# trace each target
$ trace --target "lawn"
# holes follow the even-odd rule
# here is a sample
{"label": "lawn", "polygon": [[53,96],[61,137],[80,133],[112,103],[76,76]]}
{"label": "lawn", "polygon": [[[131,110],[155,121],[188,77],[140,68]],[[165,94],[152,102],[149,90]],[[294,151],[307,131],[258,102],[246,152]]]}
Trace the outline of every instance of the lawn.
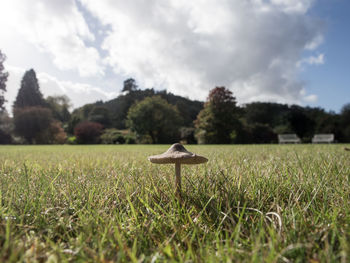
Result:
{"label": "lawn", "polygon": [[344,145],[318,145],[186,146],[188,150],[207,157],[209,161],[205,165],[182,166],[183,203],[178,202],[174,194],[174,165],[154,165],[147,160],[147,156],[164,152],[170,145],[145,146],[141,145],[117,146],[0,146],[0,262],[36,261],[44,262],[246,262],[350,262],[350,152],[344,151]]}

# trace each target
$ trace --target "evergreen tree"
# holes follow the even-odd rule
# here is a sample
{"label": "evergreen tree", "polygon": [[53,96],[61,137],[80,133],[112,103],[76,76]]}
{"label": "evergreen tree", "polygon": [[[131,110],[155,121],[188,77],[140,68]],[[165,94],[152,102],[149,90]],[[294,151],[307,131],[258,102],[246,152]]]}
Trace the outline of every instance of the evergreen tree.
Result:
{"label": "evergreen tree", "polygon": [[40,88],[38,82],[35,71],[33,69],[29,69],[31,70],[26,71],[23,77],[21,82],[21,86],[19,90],[15,101],[13,107],[14,105],[14,110],[29,107],[41,106],[44,107],[46,106],[46,103],[41,92],[40,93]]}
{"label": "evergreen tree", "polygon": [[346,104],[342,107],[340,116],[341,120],[341,125],[344,132],[345,137],[344,140],[346,142],[350,142],[350,103]]}
{"label": "evergreen tree", "polygon": [[6,83],[8,76],[8,72],[4,72],[4,66],[3,64],[6,59],[6,56],[0,51],[0,110],[3,110],[4,108],[3,104],[4,106],[5,100],[3,94],[6,90]]}

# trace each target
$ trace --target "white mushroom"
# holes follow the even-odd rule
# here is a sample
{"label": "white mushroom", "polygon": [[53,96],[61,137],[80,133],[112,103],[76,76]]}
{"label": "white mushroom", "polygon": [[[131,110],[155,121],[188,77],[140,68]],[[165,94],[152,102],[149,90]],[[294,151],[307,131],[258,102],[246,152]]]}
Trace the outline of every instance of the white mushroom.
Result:
{"label": "white mushroom", "polygon": [[153,163],[160,164],[175,164],[175,192],[178,197],[181,198],[181,164],[198,164],[207,162],[208,160],[207,158],[192,153],[186,150],[183,145],[179,143],[174,143],[168,150],[162,154],[148,157],[148,160]]}

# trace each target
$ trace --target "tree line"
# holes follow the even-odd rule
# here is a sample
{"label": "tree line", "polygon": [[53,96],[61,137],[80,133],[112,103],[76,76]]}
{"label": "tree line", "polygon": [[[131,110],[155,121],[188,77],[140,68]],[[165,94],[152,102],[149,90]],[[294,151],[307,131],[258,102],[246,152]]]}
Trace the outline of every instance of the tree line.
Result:
{"label": "tree line", "polygon": [[195,101],[163,91],[157,91],[153,89],[140,90],[135,80],[131,78],[124,81],[122,93],[116,98],[107,102],[98,101],[70,111],[71,105],[68,96],[51,96],[44,98],[40,90],[39,82],[33,69],[26,71],[22,79],[20,88],[12,108],[13,114],[11,118],[4,108],[7,76],[3,64],[6,57],[0,50],[0,144],[95,144],[172,143],[180,141],[184,143],[217,144],[277,143],[277,134],[290,133],[296,133],[305,143],[310,142],[313,135],[317,133],[333,133],[338,142],[350,142],[350,104],[344,105],[340,113],[328,112],[321,108],[303,107],[296,105],[289,105],[276,103],[256,102],[238,106],[236,100],[231,91],[223,87],[216,87],[211,90],[205,102]]}

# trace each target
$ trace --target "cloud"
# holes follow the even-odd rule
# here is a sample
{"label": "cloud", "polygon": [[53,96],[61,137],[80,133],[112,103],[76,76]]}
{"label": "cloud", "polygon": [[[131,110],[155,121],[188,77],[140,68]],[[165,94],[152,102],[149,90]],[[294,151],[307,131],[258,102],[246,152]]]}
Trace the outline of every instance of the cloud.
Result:
{"label": "cloud", "polygon": [[[166,1],[156,0],[111,1],[105,0],[42,0],[30,1],[13,0],[2,3],[2,16],[0,16],[0,43],[7,48],[12,46],[8,62],[19,67],[34,67],[50,73],[45,79],[44,73],[39,73],[40,81],[48,83],[48,94],[55,89],[61,92],[64,87],[77,93],[68,94],[77,106],[96,99],[88,94],[93,93],[99,98],[107,98],[111,94],[102,90],[110,88],[114,80],[132,76],[140,83],[139,87],[154,87],[192,98],[203,100],[207,97],[208,91],[216,86],[225,86],[232,90],[240,103],[244,103],[259,100],[289,103],[301,103],[307,100],[302,91],[306,89],[304,82],[298,78],[303,67],[324,64],[324,54],[309,56],[323,42],[323,22],[307,14],[315,0],[170,0]],[[97,88],[90,83],[103,83],[104,87]],[[57,71],[47,68],[52,63],[57,67]],[[37,50],[47,55],[38,57]],[[22,59],[28,60],[26,64],[18,63]],[[16,53],[17,63],[12,57]],[[305,54],[310,57],[302,58]],[[31,43],[30,45],[17,43]],[[66,81],[59,80],[58,76]]]}
{"label": "cloud", "polygon": [[[110,29],[101,47],[108,53],[105,62],[118,74],[133,76],[145,85],[165,88],[174,93],[198,99],[205,99],[209,90],[218,85],[224,85],[232,90],[240,103],[258,100],[298,103],[304,99],[300,92],[304,89],[304,83],[297,78],[299,70],[297,63],[305,50],[314,50],[321,44],[323,25],[319,20],[309,16],[307,12],[314,1],[310,0],[200,0],[175,0],[163,1],[155,0],[145,1],[141,0],[127,1],[118,0],[110,1],[81,0],[82,4],[104,25],[108,25]],[[310,64],[321,62],[321,58],[317,59]]]}
{"label": "cloud", "polygon": [[53,62],[60,70],[77,70],[81,76],[90,76],[103,75],[104,71],[104,67],[97,49],[86,44],[95,40],[95,36],[89,29],[84,19],[83,15],[79,10],[74,0],[52,0],[48,1],[42,0],[30,1],[12,0],[1,3],[0,30],[2,33],[0,36],[0,41],[7,42],[12,41],[14,45],[17,40],[31,43],[38,49],[50,55]]}
{"label": "cloud", "polygon": [[[292,12],[299,13],[306,13],[311,6],[314,1],[315,0],[271,0],[270,3],[274,6],[275,6],[279,9],[281,9],[285,12],[289,12],[294,13]],[[265,2],[263,1],[256,1],[259,2]]]}
{"label": "cloud", "polygon": [[313,103],[317,102],[318,98],[318,96],[314,94],[310,94],[312,95],[305,96],[303,100],[306,102]]}
{"label": "cloud", "polygon": [[41,88],[45,96],[65,94],[70,98],[74,106],[75,107],[79,107],[84,105],[88,103],[94,102],[100,100],[110,100],[119,94],[116,92],[105,92],[102,88],[98,87],[85,83],[76,83],[69,81],[61,81],[54,77],[46,73],[43,72],[38,74],[38,77]]}
{"label": "cloud", "polygon": [[[117,96],[119,94],[116,92],[105,92],[102,88],[90,85],[91,84],[66,81],[62,81],[51,75],[44,72],[37,72],[37,76],[41,92],[43,93],[44,97],[58,95],[67,95],[70,99],[72,103],[74,108],[82,106],[85,104],[93,102],[100,100],[109,100]],[[5,97],[8,102],[5,105],[8,112],[12,112],[12,106],[17,94],[20,87],[21,80],[25,72],[24,69],[6,64],[5,66],[7,71],[9,72],[9,76],[7,84],[7,92],[5,93]]]}
{"label": "cloud", "polygon": [[297,61],[297,66],[300,67],[304,65],[304,64],[313,65],[321,65],[325,63],[324,56],[324,54],[320,54],[317,56],[311,56],[303,59],[298,62]]}
{"label": "cloud", "polygon": [[306,90],[304,89],[303,88],[300,92],[300,96],[302,97],[302,101],[308,103],[313,103],[317,102],[318,98],[319,97],[315,94],[307,94]]}

